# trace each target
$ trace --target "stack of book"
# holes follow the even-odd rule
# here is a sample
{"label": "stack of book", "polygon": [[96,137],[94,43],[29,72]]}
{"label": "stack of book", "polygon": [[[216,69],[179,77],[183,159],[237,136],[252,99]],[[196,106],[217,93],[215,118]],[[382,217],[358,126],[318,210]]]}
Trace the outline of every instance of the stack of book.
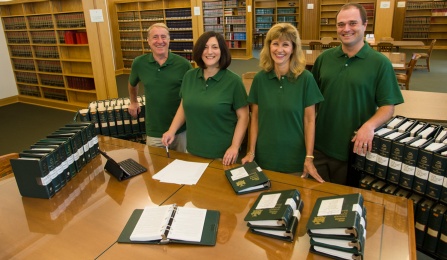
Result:
{"label": "stack of book", "polygon": [[235,193],[239,195],[242,194],[254,192],[271,188],[271,182],[262,170],[255,161],[236,167],[228,170],[225,170],[225,174]]}
{"label": "stack of book", "polygon": [[302,209],[304,205],[298,190],[292,189],[293,190],[273,191],[265,192],[261,193],[253,205],[244,219],[247,222],[250,232],[257,234],[291,242],[294,240],[295,235],[301,214]]}
{"label": "stack of book", "polygon": [[363,259],[366,237],[366,210],[363,204],[363,196],[359,194],[347,194],[318,198],[311,213],[307,226],[307,232],[310,237],[310,251],[314,253],[334,258],[343,259]]}

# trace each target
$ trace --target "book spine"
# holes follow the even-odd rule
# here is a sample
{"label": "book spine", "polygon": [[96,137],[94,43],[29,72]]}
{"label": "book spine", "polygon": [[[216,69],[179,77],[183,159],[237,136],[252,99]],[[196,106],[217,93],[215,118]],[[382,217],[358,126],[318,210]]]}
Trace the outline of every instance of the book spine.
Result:
{"label": "book spine", "polygon": [[414,147],[408,144],[406,144],[404,149],[404,153],[402,161],[402,165],[401,174],[399,181],[399,185],[404,188],[408,189],[412,189],[413,182],[417,159],[419,151],[419,147]]}
{"label": "book spine", "polygon": [[447,156],[444,156],[438,153],[434,153],[431,165],[431,168],[428,179],[426,191],[425,195],[438,201],[441,197],[441,193],[443,186],[443,184],[447,170]]}
{"label": "book spine", "polygon": [[373,139],[372,144],[371,152],[367,152],[366,154],[366,158],[365,162],[364,171],[368,173],[369,174],[373,175],[375,174],[375,170],[377,158],[377,154],[378,148],[380,144],[380,137],[376,135],[375,135]]}
{"label": "book spine", "polygon": [[421,202],[418,206],[416,213],[415,220],[415,229],[416,243],[417,247],[421,248],[423,245],[423,243],[427,229],[428,220],[430,215],[431,208],[432,208],[434,203],[432,200],[426,199],[425,200]]}
{"label": "book spine", "polygon": [[378,149],[377,163],[376,165],[375,172],[375,176],[380,179],[385,180],[387,176],[388,164],[389,164],[391,148],[392,144],[392,140],[386,138],[380,137],[380,145]]}
{"label": "book spine", "polygon": [[436,252],[436,248],[440,237],[440,232],[444,214],[446,211],[446,206],[442,204],[436,204],[430,212],[428,219],[427,227],[427,231],[424,238],[422,248],[426,251],[431,253],[435,253]]}
{"label": "book spine", "polygon": [[412,188],[413,191],[418,193],[424,195],[426,190],[428,179],[432,161],[433,156],[433,152],[425,150],[426,149],[420,149],[419,152],[417,162],[417,166],[415,170],[415,174],[414,181]]}

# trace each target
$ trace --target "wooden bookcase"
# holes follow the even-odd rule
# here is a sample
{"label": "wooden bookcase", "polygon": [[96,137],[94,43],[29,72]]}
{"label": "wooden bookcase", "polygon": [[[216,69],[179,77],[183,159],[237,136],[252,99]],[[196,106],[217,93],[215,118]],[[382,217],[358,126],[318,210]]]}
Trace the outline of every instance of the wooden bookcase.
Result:
{"label": "wooden bookcase", "polygon": [[376,0],[356,0],[352,1],[346,0],[320,0],[320,39],[323,37],[332,37],[333,39],[337,39],[336,24],[336,14],[344,4],[353,2],[354,3],[358,3],[364,6],[365,10],[366,8],[368,23],[367,28],[364,34],[370,34],[374,33],[375,16],[376,8]]}
{"label": "wooden bookcase", "polygon": [[189,60],[192,60],[192,51],[196,30],[196,21],[193,17],[191,0],[165,0],[143,1],[115,1],[116,16],[117,22],[116,31],[119,35],[115,51],[122,56],[122,63],[118,65],[118,69],[122,72],[128,74],[130,70],[133,60],[138,56],[151,51],[147,42],[147,30],[152,24],[162,22],[166,24],[170,29],[170,51],[184,57]]}
{"label": "wooden bookcase", "polygon": [[252,20],[251,1],[233,0],[222,1],[210,0],[198,0],[196,5],[202,9],[202,17],[199,28],[199,35],[206,31],[213,31],[221,33],[224,37],[233,57],[231,58],[242,59],[247,59],[252,58]]}
{"label": "wooden bookcase", "polygon": [[418,1],[408,0],[406,3],[404,23],[403,25],[402,40],[421,40],[427,45],[429,45],[433,39],[437,39],[436,45],[441,46],[447,46],[447,1]]}
{"label": "wooden bookcase", "polygon": [[92,50],[98,43],[97,36],[91,33],[95,25],[89,22],[85,16],[93,6],[93,2],[86,0],[49,0],[0,5],[0,11],[12,65],[17,85],[20,101],[64,109],[75,110],[85,107],[92,101],[116,95],[116,84],[109,87],[104,77],[104,69],[102,61],[91,58]]}
{"label": "wooden bookcase", "polygon": [[280,0],[276,1],[254,0],[254,34],[265,34],[274,24],[279,23],[286,22],[290,23],[296,27],[301,32],[301,18],[300,14],[301,10],[300,2],[299,0],[293,1],[288,1]]}

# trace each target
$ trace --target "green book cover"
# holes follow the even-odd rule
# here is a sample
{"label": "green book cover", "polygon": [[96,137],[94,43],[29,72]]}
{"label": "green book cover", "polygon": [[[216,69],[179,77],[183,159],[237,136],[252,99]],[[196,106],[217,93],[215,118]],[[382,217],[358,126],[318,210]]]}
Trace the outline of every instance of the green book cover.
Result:
{"label": "green book cover", "polygon": [[345,259],[360,260],[364,259],[362,254],[360,254],[348,252],[337,250],[326,247],[311,245],[310,250],[310,252],[320,255],[328,257],[334,259]]}
{"label": "green book cover", "polygon": [[301,200],[300,192],[295,189],[290,190],[262,192],[258,197],[244,219],[251,227],[268,226],[288,226],[293,216],[299,216],[299,210],[297,210]]}
{"label": "green book cover", "polygon": [[271,185],[270,181],[255,161],[227,170],[225,170],[225,174],[234,191],[238,194],[243,194],[247,193],[254,192],[261,190],[269,189]]}
{"label": "green book cover", "polygon": [[309,236],[319,236],[323,237],[342,236],[357,238],[362,235],[361,234],[360,224],[364,229],[366,226],[366,222],[364,217],[363,200],[363,196],[359,193],[354,194],[346,194],[327,197],[322,197],[317,199],[309,218],[307,225],[307,229]]}

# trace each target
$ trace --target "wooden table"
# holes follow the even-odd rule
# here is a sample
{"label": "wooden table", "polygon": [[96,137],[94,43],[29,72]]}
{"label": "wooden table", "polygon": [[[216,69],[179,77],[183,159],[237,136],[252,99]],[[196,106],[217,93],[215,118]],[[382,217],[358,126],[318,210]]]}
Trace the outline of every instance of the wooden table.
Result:
{"label": "wooden table", "polygon": [[403,116],[424,121],[447,123],[447,93],[429,92],[406,90],[401,90],[402,94],[404,98],[404,103],[399,105],[395,106],[394,114]]}
{"label": "wooden table", "polygon": [[[306,224],[311,210],[316,199],[322,196],[359,192],[363,194],[368,212],[368,221],[365,259],[416,259],[415,247],[412,203],[404,198],[328,183],[320,184],[314,181],[284,174],[269,171],[265,172],[272,181],[272,190],[297,189],[301,192],[304,206],[295,241],[290,243],[249,233],[244,218],[260,192],[237,196],[231,188],[223,173],[224,168],[220,161],[201,158],[187,154],[170,151],[171,158],[167,158],[166,152],[161,148],[150,148],[142,144],[106,137],[99,137],[99,146],[118,162],[127,158],[132,158],[147,167],[149,171],[126,181],[119,182],[103,171],[105,160],[102,156],[97,156],[60,191],[51,199],[37,199],[21,197],[13,176],[0,179],[0,202],[2,206],[1,218],[0,258],[39,259],[91,259],[97,257],[101,259],[143,259],[161,257],[165,259],[207,259],[211,257],[218,259],[328,259],[309,253],[309,238],[306,232]],[[118,244],[116,240],[134,209],[141,208],[148,205],[158,205],[176,203],[182,206],[215,209],[221,212],[217,242],[216,246],[212,247],[175,244],[164,245]],[[163,183],[152,179],[153,175],[175,159],[181,159],[211,163],[197,184],[189,186]]]}

